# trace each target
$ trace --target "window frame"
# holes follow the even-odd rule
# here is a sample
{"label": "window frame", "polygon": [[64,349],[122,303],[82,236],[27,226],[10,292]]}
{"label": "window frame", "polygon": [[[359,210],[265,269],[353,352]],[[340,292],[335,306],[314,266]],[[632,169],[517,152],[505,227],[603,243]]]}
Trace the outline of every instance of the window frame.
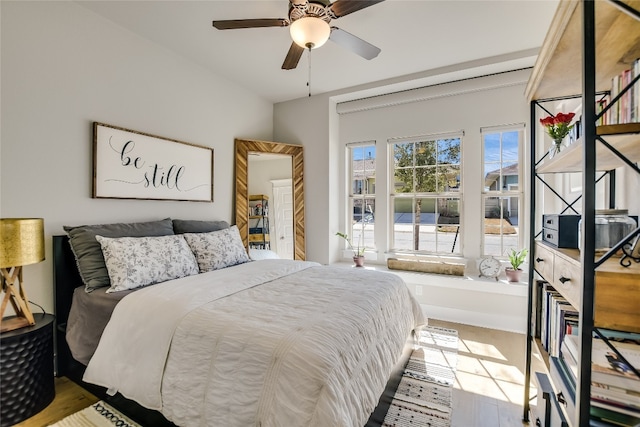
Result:
{"label": "window frame", "polygon": [[[354,247],[358,244],[358,239],[354,230],[356,223],[354,223],[354,215],[355,199],[361,199],[364,207],[366,199],[374,199],[374,205],[375,207],[376,195],[375,190],[378,185],[373,186],[374,193],[367,192],[370,186],[366,183],[362,183],[361,187],[363,191],[362,193],[354,193],[355,180],[354,179],[354,170],[353,149],[364,147],[373,147],[377,154],[373,157],[374,163],[374,177],[377,170],[377,163],[378,157],[376,140],[365,141],[348,143],[345,146],[345,157],[347,165],[346,169],[347,173],[346,180],[347,187],[346,192],[346,200],[347,214],[345,220],[347,234],[352,240]],[[366,241],[363,240],[365,252],[377,251],[375,236],[375,226],[374,224],[373,237],[373,245],[366,246]],[[351,251],[346,241],[343,250],[346,251]],[[365,212],[361,211],[362,219],[365,215]],[[364,231],[365,224],[363,221],[362,231]]]}
{"label": "window frame", "polygon": [[[518,220],[517,230],[518,234],[516,249],[518,250],[524,247],[525,239],[524,209],[525,205],[524,195],[525,183],[524,179],[526,170],[525,159],[526,127],[526,123],[514,123],[514,124],[480,127],[481,159],[482,159],[481,176],[480,178],[483,183],[481,190],[481,200],[482,210],[486,216],[487,199],[494,198],[504,198],[509,206],[513,197],[517,198]],[[501,173],[499,182],[504,184],[496,190],[486,190],[484,183],[486,175],[485,167],[486,161],[486,152],[485,135],[490,134],[500,133],[500,155],[499,170],[502,171],[505,167],[502,160],[503,152],[502,143],[503,141],[502,134],[515,131],[519,133],[518,144],[518,153],[517,157],[518,171],[517,190],[512,190],[513,183],[506,183]],[[486,252],[486,233],[484,221],[483,220],[480,241],[480,256],[483,257],[493,256],[505,260],[508,256],[507,248],[504,243],[504,234],[502,231],[502,224],[500,231],[500,255],[491,254]]]}
{"label": "window frame", "polygon": [[[388,234],[387,243],[389,253],[396,254],[406,254],[432,256],[444,256],[463,257],[464,251],[463,245],[464,219],[463,201],[464,197],[463,191],[464,182],[462,177],[464,173],[463,154],[465,132],[461,130],[451,132],[423,134],[418,136],[389,138],[387,142],[388,171],[387,175],[389,192],[386,202],[388,210],[388,220],[386,225]],[[437,142],[449,139],[459,139],[459,162],[457,166],[459,170],[458,191],[429,192],[415,191],[415,180],[414,180],[412,192],[406,193],[395,192],[395,152],[394,148],[396,144],[405,143]],[[395,199],[411,199],[412,213],[415,213],[415,204],[417,199],[436,199],[436,208],[439,199],[457,199],[459,214],[459,222],[454,245],[459,249],[455,252],[448,252],[438,251],[438,236],[440,232],[436,229],[434,233],[436,249],[434,250],[397,248],[395,241]],[[413,165],[414,175],[416,167],[434,167],[437,171],[439,157],[437,153],[434,165]],[[414,229],[412,236],[415,231],[415,215],[413,215],[411,225]],[[435,224],[437,228],[437,218]]]}

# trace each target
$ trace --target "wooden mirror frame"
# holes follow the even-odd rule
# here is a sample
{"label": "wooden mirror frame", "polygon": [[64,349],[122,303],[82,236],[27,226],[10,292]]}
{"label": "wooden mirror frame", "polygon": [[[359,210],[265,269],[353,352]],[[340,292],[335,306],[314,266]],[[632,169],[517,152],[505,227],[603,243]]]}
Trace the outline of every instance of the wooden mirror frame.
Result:
{"label": "wooden mirror frame", "polygon": [[248,231],[249,227],[248,214],[249,201],[248,178],[248,157],[250,152],[281,154],[292,156],[292,183],[294,211],[293,223],[294,237],[294,260],[306,260],[304,204],[303,167],[303,146],[274,142],[253,140],[235,139],[235,174],[236,178],[235,221],[244,245],[248,249]]}

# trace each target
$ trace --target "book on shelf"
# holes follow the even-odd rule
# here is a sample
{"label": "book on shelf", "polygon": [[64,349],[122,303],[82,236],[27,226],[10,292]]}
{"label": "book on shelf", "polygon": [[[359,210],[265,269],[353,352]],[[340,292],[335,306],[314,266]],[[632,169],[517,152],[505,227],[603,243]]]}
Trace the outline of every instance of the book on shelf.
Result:
{"label": "book on shelf", "polygon": [[579,360],[580,348],[580,337],[577,335],[570,335],[568,334],[564,336],[563,344],[570,355],[577,361]]}
{"label": "book on shelf", "polygon": [[625,331],[619,331],[602,328],[598,328],[598,331],[611,342],[622,342],[635,344],[640,345],[640,333],[629,332]]}
{"label": "book on shelf", "polygon": [[[640,122],[640,80],[633,85],[633,89],[631,89],[631,122],[633,123]],[[633,79],[640,75],[640,58],[633,61],[633,65],[632,70],[631,79]]]}
{"label": "book on shelf", "polygon": [[[544,349],[550,354],[555,347],[557,336],[554,332],[556,329],[556,316],[557,304],[560,302],[567,302],[557,290],[547,283],[543,284],[543,289],[541,317],[541,341]],[[558,355],[556,351],[554,355]]]}
{"label": "book on shelf", "polygon": [[[592,360],[592,381],[591,386],[592,398],[609,401],[600,403],[601,406],[607,403],[613,407],[620,406],[631,412],[640,410],[640,378],[635,378],[628,373],[619,372],[619,366],[617,369],[610,366],[607,354],[612,352],[601,339],[593,339]],[[561,345],[560,358],[566,367],[567,377],[575,383],[579,372],[580,337],[572,335],[565,335]],[[631,353],[640,351],[640,345],[628,343],[624,343],[625,347],[631,347]],[[626,359],[629,350],[625,349],[621,350]],[[625,334],[614,331],[610,331],[615,334]],[[628,362],[633,363],[629,357]]]}
{"label": "book on shelf", "polygon": [[554,355],[558,355],[560,350],[560,345],[567,333],[567,329],[573,329],[573,326],[569,327],[568,325],[569,321],[573,325],[577,325],[578,321],[578,313],[576,309],[567,302],[566,304],[558,303],[556,311],[556,327],[553,332],[556,337],[556,345],[554,348]]}
{"label": "book on shelf", "polygon": [[596,122],[596,126],[601,126],[610,124],[609,119],[610,114],[608,112],[604,114],[600,115],[605,109],[608,105],[610,101],[609,95],[605,95],[597,101],[596,106],[596,113],[600,116]]}
{"label": "book on shelf", "polygon": [[567,300],[556,292],[555,294],[550,294],[549,298],[549,312],[548,333],[549,337],[547,350],[551,356],[557,357],[559,352],[556,349],[560,343],[557,343],[558,333],[558,325],[559,305],[569,304]]}
{"label": "book on shelf", "polygon": [[575,390],[577,382],[578,371],[577,367],[577,363],[573,364],[573,361],[568,357],[566,357],[561,353],[559,357],[557,358],[558,362],[558,367],[559,365],[564,376],[568,381]]}
{"label": "book on shelf", "polygon": [[540,320],[540,338],[543,348],[548,352],[550,356],[557,357],[560,355],[560,349],[563,338],[566,334],[575,335],[579,334],[578,319],[578,311],[558,292],[549,283],[543,283],[540,295],[541,306],[539,314]]}
{"label": "book on shelf", "polygon": [[600,397],[595,396],[592,391],[591,398],[591,405],[628,415],[636,417],[640,417],[640,408],[618,401]]}
{"label": "book on shelf", "polygon": [[[640,80],[634,83],[618,100],[607,112],[602,119],[602,124],[600,120],[596,125],[607,124],[619,124],[640,122]],[[610,99],[613,100],[640,74],[640,59],[636,59],[631,65],[630,68],[623,71],[619,74],[612,77],[611,82]],[[597,101],[596,111],[600,110],[600,101]]]}
{"label": "book on shelf", "polygon": [[640,392],[640,379],[633,371],[629,365],[636,367],[640,367],[640,344],[625,342],[614,342],[614,346],[624,357],[628,363],[624,363],[609,347],[603,340],[594,338],[592,342],[592,381],[630,390],[636,392]]}
{"label": "book on shelf", "polygon": [[[611,426],[609,425],[631,427],[640,427],[640,417],[628,415],[619,412],[596,406],[591,406],[590,410],[591,418],[592,416],[591,426],[598,425]],[[604,424],[597,423],[602,421]]]}
{"label": "book on shelf", "polygon": [[542,305],[543,285],[545,282],[540,280],[536,281],[534,298],[535,296],[535,301],[533,306],[535,310],[534,314],[532,317],[532,329],[536,338],[541,338],[541,327],[542,321],[541,317],[542,311]]}
{"label": "book on shelf", "polygon": [[[620,99],[620,110],[619,123],[626,123],[630,122],[630,109],[629,96],[633,90],[627,90],[624,94]],[[620,90],[621,90],[630,84],[630,70],[624,70],[620,75]]]}
{"label": "book on shelf", "polygon": [[567,318],[565,323],[566,327],[565,335],[570,335],[577,335],[576,336],[580,334],[579,331],[580,331],[579,326],[579,321],[577,317],[575,318],[571,317],[573,318]]}
{"label": "book on shelf", "polygon": [[594,382],[592,380],[591,389],[592,396],[622,403],[640,409],[640,392],[635,391],[612,386],[605,384]]}
{"label": "book on shelf", "polygon": [[560,354],[560,358],[568,369],[567,369],[574,384],[575,384],[577,379],[579,370],[578,365],[578,360],[577,355],[573,354],[571,350],[568,349],[567,342],[567,337],[564,338],[561,344]]}

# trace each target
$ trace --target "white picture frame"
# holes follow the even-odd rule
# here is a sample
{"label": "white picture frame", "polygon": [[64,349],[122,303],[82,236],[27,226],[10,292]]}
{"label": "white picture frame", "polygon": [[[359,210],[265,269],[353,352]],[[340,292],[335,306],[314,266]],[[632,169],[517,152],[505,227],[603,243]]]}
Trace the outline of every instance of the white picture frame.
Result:
{"label": "white picture frame", "polygon": [[93,128],[94,137],[93,156],[93,198],[161,200],[213,202],[213,172],[214,152],[212,148],[188,143],[101,123],[94,121]]}

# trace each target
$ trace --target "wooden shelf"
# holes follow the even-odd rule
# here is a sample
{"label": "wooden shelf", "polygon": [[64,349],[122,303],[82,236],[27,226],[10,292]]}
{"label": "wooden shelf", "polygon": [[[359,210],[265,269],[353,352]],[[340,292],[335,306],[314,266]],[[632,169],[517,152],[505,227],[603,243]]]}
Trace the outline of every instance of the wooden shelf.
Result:
{"label": "wooden shelf", "polygon": [[[636,163],[640,162],[640,123],[630,123],[626,124],[601,126],[597,128],[597,134],[601,136],[611,145],[623,154],[632,162]],[[541,165],[536,169],[537,173],[555,173],[578,172],[582,172],[582,140],[579,140],[567,147],[550,159],[545,159]],[[603,171],[611,170],[626,164],[601,143],[597,140],[596,145],[596,170]]]}
{"label": "wooden shelf", "polygon": [[[629,267],[620,266],[620,257],[612,257],[595,270],[595,325],[603,328],[640,333],[640,292],[640,263],[634,263]],[[579,267],[581,261],[580,251],[575,249],[554,248],[541,241],[545,247],[570,259]],[[563,289],[558,286],[557,291],[563,293]],[[579,308],[574,300],[574,307]],[[582,287],[581,283],[575,286]],[[569,300],[568,295],[564,295]]]}
{"label": "wooden shelf", "polygon": [[270,242],[270,238],[269,234],[265,234],[259,233],[261,234],[249,234],[249,242],[252,243],[266,243]]}
{"label": "wooden shelf", "polygon": [[[528,100],[553,98],[582,94],[582,15],[581,2],[569,0],[561,0],[544,42],[528,83],[525,94]],[[640,27],[634,19],[606,1],[595,1],[597,21],[596,32],[596,91],[610,91],[612,77],[631,67],[631,63],[640,56]],[[626,0],[623,2],[638,10],[640,9],[640,0]]]}
{"label": "wooden shelf", "polygon": [[540,338],[534,338],[533,342],[541,358],[544,363],[548,373],[549,369],[550,363],[549,359],[549,355],[547,351],[545,350],[543,346]]}

